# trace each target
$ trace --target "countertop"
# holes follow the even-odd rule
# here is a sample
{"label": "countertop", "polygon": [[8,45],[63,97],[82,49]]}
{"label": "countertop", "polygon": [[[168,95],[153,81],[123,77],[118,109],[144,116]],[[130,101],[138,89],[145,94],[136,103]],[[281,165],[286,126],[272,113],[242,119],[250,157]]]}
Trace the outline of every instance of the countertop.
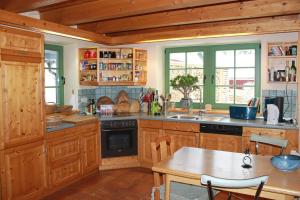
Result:
{"label": "countertop", "polygon": [[[199,119],[178,119],[170,118],[170,116],[179,115],[183,115],[185,114],[171,113],[167,116],[158,116],[148,115],[144,113],[133,113],[129,116],[102,116],[96,115],[94,119],[98,119],[99,121],[118,120],[138,119],[147,120],[160,120],[165,121],[186,122],[195,123],[204,124],[202,123],[212,124],[231,125],[247,127],[267,128],[278,129],[284,129],[297,130],[298,126],[291,124],[284,123],[280,123],[277,125],[273,125],[267,124],[263,119],[259,118],[255,120],[250,120],[232,119],[227,115],[209,114],[205,114],[201,116],[197,116]],[[80,123],[74,123],[64,122],[60,125],[54,128],[47,128],[47,133],[51,132],[64,129],[73,127],[78,125],[93,122],[90,120],[83,120],[87,117],[84,115],[74,114],[74,118],[78,119],[82,118],[82,122],[81,120]],[[195,116],[197,115],[192,115]]]}
{"label": "countertop", "polygon": [[169,116],[178,115],[175,113],[171,113],[167,116],[158,116],[148,115],[144,113],[134,113],[130,116],[98,116],[99,121],[116,120],[134,119],[153,120],[173,121],[182,122],[203,123],[212,124],[216,124],[231,125],[249,127],[267,128],[278,129],[298,129],[298,126],[297,126],[293,124],[283,123],[279,123],[278,125],[274,125],[266,124],[266,123],[262,118],[258,118],[255,120],[249,120],[233,119],[231,118],[227,115],[209,114],[205,114],[202,116],[197,116],[200,118],[196,120],[194,119],[177,119],[169,118]]}

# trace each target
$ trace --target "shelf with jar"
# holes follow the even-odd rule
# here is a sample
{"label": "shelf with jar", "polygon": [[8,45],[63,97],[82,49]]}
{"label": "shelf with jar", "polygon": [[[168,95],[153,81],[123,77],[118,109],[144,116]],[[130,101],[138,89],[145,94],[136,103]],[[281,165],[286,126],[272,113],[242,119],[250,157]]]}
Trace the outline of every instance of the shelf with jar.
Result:
{"label": "shelf with jar", "polygon": [[271,83],[296,83],[297,81],[296,73],[297,67],[297,43],[295,42],[278,42],[274,43],[268,43],[268,82]]}
{"label": "shelf with jar", "polygon": [[80,84],[83,85],[146,85],[147,69],[147,51],[142,49],[126,48],[83,48],[79,49],[80,77]]}

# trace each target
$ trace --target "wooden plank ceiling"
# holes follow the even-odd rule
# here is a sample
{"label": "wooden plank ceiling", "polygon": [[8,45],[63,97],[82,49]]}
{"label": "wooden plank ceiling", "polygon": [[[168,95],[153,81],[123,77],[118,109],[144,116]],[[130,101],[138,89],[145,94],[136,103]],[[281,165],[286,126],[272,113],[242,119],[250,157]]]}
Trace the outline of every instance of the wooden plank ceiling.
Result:
{"label": "wooden plank ceiling", "polygon": [[0,0],[0,8],[9,11],[14,12],[39,11],[41,19],[50,22],[68,26],[73,25],[77,25],[78,30],[84,30],[84,34],[91,33],[101,44],[105,39],[107,44],[121,44],[147,42],[165,40],[187,38],[215,37],[226,35],[235,35],[258,34],[279,32],[300,31],[300,0],[26,0]]}

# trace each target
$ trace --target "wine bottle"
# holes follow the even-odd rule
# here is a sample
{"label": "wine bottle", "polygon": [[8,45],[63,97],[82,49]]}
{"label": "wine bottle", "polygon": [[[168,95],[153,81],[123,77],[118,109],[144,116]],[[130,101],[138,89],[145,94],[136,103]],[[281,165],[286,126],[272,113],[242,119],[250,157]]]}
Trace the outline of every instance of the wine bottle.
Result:
{"label": "wine bottle", "polygon": [[295,60],[292,60],[292,64],[290,68],[291,72],[291,81],[295,82],[296,80],[296,71]]}

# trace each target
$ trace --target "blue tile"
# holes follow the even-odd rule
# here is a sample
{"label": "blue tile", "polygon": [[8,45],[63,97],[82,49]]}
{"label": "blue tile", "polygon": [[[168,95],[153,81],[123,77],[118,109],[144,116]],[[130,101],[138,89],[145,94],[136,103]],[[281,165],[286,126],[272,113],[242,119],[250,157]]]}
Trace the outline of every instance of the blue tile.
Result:
{"label": "blue tile", "polygon": [[271,90],[270,89],[269,94],[271,97],[276,97],[277,95],[277,91],[275,90]]}
{"label": "blue tile", "polygon": [[285,96],[285,91],[283,90],[277,90],[277,96]]}
{"label": "blue tile", "polygon": [[297,95],[297,91],[296,90],[292,90],[292,96],[296,97]]}

